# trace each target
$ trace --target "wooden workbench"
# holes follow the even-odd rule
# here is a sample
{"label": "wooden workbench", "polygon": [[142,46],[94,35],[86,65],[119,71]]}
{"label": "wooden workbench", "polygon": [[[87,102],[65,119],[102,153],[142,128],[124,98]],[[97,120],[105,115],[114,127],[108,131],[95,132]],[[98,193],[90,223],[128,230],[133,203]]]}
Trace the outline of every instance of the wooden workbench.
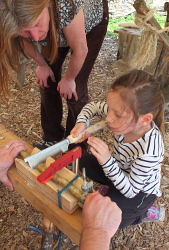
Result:
{"label": "wooden workbench", "polygon": [[[29,184],[17,171],[15,165],[14,165],[8,170],[8,175],[13,185],[15,190],[22,196],[36,209],[43,214],[43,216],[47,218],[49,220],[60,230],[69,238],[76,244],[79,245],[80,237],[82,229],[81,208],[77,209],[72,215],[70,215],[63,210],[58,207],[51,199],[46,196],[42,192],[32,185]],[[5,138],[0,140],[0,146],[4,145],[9,141],[17,139],[21,139],[18,137],[13,133],[7,130],[6,130],[4,126],[0,124],[0,136]],[[33,147],[30,145],[26,143],[26,145],[28,153],[32,152]]]}

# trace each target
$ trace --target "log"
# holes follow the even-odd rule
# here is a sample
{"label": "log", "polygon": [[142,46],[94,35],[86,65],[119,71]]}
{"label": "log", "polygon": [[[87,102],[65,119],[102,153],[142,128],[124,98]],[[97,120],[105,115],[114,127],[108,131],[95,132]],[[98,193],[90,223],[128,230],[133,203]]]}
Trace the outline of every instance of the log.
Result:
{"label": "log", "polygon": [[[136,10],[138,14],[145,15],[148,11],[149,10],[144,0],[136,0],[133,5],[133,6]],[[159,33],[159,38],[166,48],[169,50],[169,39],[168,35],[164,32],[163,33]],[[158,29],[159,31],[161,28],[161,27],[154,17],[153,17],[147,22],[149,23],[154,27]]]}

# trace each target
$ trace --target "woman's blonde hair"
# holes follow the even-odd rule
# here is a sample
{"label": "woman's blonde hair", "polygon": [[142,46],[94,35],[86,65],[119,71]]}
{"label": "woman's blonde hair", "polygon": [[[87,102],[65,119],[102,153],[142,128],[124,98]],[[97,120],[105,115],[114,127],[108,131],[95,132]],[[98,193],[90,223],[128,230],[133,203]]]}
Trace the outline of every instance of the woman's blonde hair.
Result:
{"label": "woman's blonde hair", "polygon": [[23,40],[19,35],[19,31],[21,27],[26,27],[36,20],[39,15],[40,15],[44,8],[48,6],[50,18],[49,29],[47,36],[47,46],[42,49],[42,55],[51,63],[55,60],[57,53],[57,47],[58,49],[57,40],[57,33],[55,23],[55,18],[54,14],[55,8],[55,1],[51,0],[1,0],[0,3],[0,91],[1,99],[4,100],[6,99],[9,93],[9,82],[11,74],[14,70],[17,74],[20,72],[20,60],[22,56],[26,56],[23,50]]}

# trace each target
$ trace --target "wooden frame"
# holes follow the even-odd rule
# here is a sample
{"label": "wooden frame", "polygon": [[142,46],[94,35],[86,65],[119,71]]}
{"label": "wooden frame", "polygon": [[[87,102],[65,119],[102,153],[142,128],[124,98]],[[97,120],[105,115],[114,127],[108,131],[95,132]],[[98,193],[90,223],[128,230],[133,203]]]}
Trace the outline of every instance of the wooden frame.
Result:
{"label": "wooden frame", "polygon": [[[58,207],[57,204],[48,197],[42,192],[35,187],[37,186],[32,185],[27,181],[18,173],[14,163],[13,166],[8,170],[8,175],[13,185],[15,190],[22,196],[36,209],[40,212],[60,230],[76,244],[79,245],[82,228],[82,220],[81,215],[83,209],[79,208],[71,215],[66,212]],[[0,145],[1,146],[5,145],[8,141],[21,139],[15,135],[15,134],[5,129],[4,125],[0,125],[0,132],[1,136]],[[29,154],[32,151],[33,147],[26,143],[26,146]]]}

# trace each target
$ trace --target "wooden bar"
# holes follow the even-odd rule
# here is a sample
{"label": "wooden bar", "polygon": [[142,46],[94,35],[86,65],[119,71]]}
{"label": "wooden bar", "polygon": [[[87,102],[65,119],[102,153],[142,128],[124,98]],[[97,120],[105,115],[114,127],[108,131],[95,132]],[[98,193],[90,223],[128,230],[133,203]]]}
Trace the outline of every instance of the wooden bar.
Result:
{"label": "wooden bar", "polygon": [[[40,212],[60,230],[69,238],[76,244],[79,245],[80,237],[82,229],[81,208],[79,208],[71,215],[66,212],[58,207],[56,203],[39,190],[33,185],[26,181],[17,171],[15,165],[13,165],[8,172],[8,175],[13,185],[15,190],[29,202],[32,206]],[[19,139],[15,134],[5,129],[4,125],[0,125],[0,135],[5,138],[0,140],[0,146],[5,145],[9,141]],[[26,146],[29,154],[32,151],[33,147],[27,143]]]}

